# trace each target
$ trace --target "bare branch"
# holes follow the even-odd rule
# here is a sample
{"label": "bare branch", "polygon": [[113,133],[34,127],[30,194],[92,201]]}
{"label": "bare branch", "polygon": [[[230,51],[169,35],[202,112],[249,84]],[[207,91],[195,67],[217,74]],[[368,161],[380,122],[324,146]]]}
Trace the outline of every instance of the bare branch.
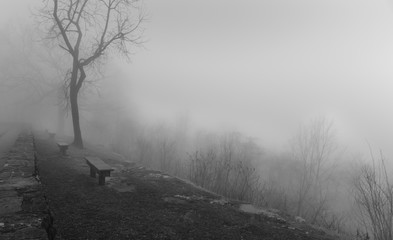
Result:
{"label": "bare branch", "polygon": [[74,54],[74,50],[69,40],[65,30],[58,16],[58,0],[53,0],[54,3],[53,16],[55,20],[63,38],[63,39],[65,42],[70,53],[73,54]]}

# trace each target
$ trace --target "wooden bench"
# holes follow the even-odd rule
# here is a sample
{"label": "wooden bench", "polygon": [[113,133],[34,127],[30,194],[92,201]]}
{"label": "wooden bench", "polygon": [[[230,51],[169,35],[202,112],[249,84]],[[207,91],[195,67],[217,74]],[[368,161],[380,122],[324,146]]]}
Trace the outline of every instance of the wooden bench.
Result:
{"label": "wooden bench", "polygon": [[96,173],[98,173],[99,177],[99,185],[105,185],[105,177],[110,176],[110,172],[114,170],[108,165],[99,158],[98,157],[94,157],[88,156],[89,157],[85,157],[86,163],[89,165],[90,169],[90,176],[95,178],[96,177]]}
{"label": "wooden bench", "polygon": [[67,155],[66,151],[68,150],[69,144],[64,142],[57,142],[57,144],[60,150],[61,155],[65,156]]}

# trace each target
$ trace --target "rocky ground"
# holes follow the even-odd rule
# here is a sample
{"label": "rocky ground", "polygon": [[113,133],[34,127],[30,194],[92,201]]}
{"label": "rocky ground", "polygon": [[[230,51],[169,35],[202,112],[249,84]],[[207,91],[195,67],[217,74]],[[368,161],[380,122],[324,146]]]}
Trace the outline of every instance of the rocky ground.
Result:
{"label": "rocky ground", "polygon": [[[275,212],[256,208],[251,205],[234,201],[230,201],[192,185],[180,179],[155,171],[149,170],[122,159],[117,155],[88,149],[80,150],[71,147],[68,151],[68,156],[61,156],[55,142],[44,135],[36,134],[36,142],[39,174],[48,200],[51,214],[54,220],[53,225],[57,232],[56,239],[180,239],[266,239],[299,240],[314,239],[327,240],[336,238],[327,234],[323,231],[298,222],[288,216]],[[107,177],[105,186],[98,186],[98,179],[90,177],[89,168],[82,157],[89,155],[98,156],[115,169],[112,173],[111,178]]]}
{"label": "rocky ground", "polygon": [[2,164],[0,172],[0,239],[4,240],[11,239],[17,240],[32,239],[47,239],[47,235],[43,226],[48,218],[47,204],[44,195],[42,187],[36,175],[33,140],[32,134],[22,133],[18,138],[10,151],[2,155]]}

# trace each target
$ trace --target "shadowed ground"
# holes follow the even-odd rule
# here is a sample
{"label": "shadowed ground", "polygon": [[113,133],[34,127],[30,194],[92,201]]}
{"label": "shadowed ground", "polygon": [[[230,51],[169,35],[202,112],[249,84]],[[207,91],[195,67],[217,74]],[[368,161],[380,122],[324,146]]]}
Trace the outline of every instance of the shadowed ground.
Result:
{"label": "shadowed ground", "polygon": [[[80,150],[70,147],[69,156],[61,157],[55,143],[42,135],[36,134],[36,143],[41,181],[45,188],[58,234],[56,239],[180,239],[310,239],[335,239],[322,232],[303,225],[297,225],[276,215],[247,213],[239,210],[239,202],[225,200],[218,196],[188,184],[183,181],[156,171],[147,170],[130,163],[110,158],[110,153],[104,154],[87,150]],[[108,164],[116,169],[107,181],[105,186],[98,186],[98,179],[89,177],[89,169],[83,158],[86,154],[100,157]]]}

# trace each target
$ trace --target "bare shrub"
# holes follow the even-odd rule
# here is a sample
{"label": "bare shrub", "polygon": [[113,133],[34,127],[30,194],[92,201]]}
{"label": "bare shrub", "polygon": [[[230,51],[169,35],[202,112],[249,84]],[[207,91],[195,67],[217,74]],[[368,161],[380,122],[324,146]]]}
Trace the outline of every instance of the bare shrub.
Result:
{"label": "bare shrub", "polygon": [[327,209],[327,192],[329,180],[332,172],[331,164],[338,147],[335,141],[335,137],[333,129],[333,123],[328,121],[324,118],[314,120],[309,126],[302,127],[292,142],[292,152],[294,160],[299,163],[299,172],[294,186],[295,196],[295,214],[304,218],[313,223],[317,223],[318,220]]}
{"label": "bare shrub", "polygon": [[359,175],[356,177],[354,185],[354,194],[356,203],[359,209],[360,216],[360,220],[366,231],[370,231],[374,239],[379,240],[389,240],[393,239],[393,188],[389,180],[387,171],[384,159],[381,152],[380,159],[377,163],[372,155],[373,164],[363,166]]}
{"label": "bare shrub", "polygon": [[198,185],[225,196],[231,198],[242,200],[253,200],[258,192],[259,184],[259,177],[252,163],[259,155],[261,151],[251,139],[245,140],[243,136],[237,133],[228,133],[220,136],[206,135],[204,136],[210,144],[202,149],[189,156],[190,160],[189,167],[189,179]]}

